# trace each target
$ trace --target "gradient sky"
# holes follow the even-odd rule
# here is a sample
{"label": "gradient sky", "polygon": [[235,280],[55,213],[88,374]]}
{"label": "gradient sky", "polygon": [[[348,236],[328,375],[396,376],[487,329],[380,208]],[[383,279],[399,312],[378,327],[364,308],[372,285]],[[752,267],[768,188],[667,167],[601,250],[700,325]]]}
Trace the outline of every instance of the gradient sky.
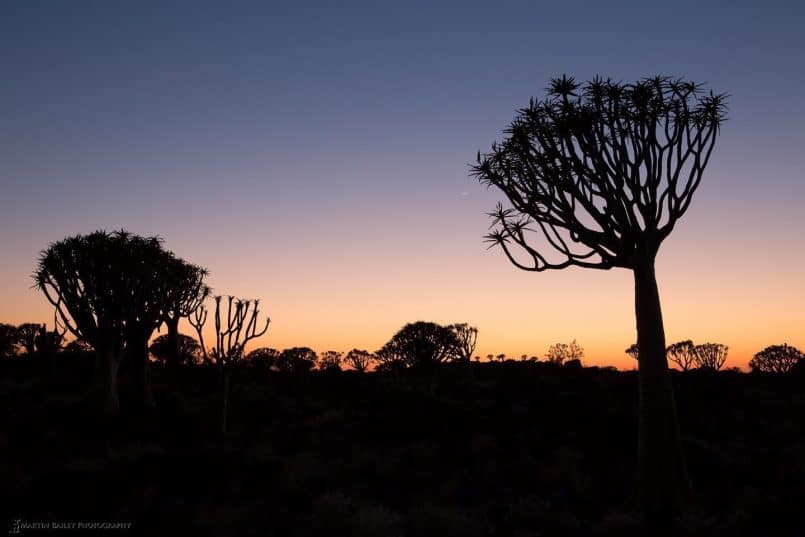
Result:
{"label": "gradient sky", "polygon": [[736,2],[606,3],[408,2],[322,3],[2,1],[0,9],[0,322],[51,321],[53,309],[30,284],[38,253],[53,240],[102,228],[161,235],[171,251],[211,270],[210,284],[220,293],[262,299],[273,325],[257,344],[281,348],[304,345],[319,350],[377,349],[403,324],[411,321],[468,322],[480,328],[477,354],[543,355],[550,344],[576,338],[586,350],[585,363],[633,367],[623,351],[635,338],[631,272],[573,269],[537,274],[517,271],[499,250],[486,250],[482,240],[489,222],[485,215],[501,197],[467,178],[468,164],[492,143],[531,96],[542,96],[550,78],[565,73],[586,81],[597,73],[626,81],[653,74],[680,75],[730,94],[730,115],[694,203],[660,251],[657,268],[668,340],[718,341],[731,347],[728,365],[743,366],[761,347],[786,341],[805,350],[805,185],[802,169],[805,146],[805,9],[792,3],[745,5]]}

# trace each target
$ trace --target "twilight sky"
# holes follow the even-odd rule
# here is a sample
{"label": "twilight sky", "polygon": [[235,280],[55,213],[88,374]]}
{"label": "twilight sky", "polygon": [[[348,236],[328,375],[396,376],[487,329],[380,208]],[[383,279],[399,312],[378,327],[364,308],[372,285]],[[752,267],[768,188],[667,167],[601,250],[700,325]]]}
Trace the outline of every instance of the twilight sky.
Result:
{"label": "twilight sky", "polygon": [[550,344],[576,338],[586,350],[585,363],[633,367],[622,351],[635,339],[631,272],[574,269],[537,274],[517,271],[499,250],[485,250],[486,214],[500,197],[466,176],[477,149],[485,152],[531,95],[541,97],[550,78],[566,73],[584,81],[598,74],[626,81],[653,74],[683,76],[730,95],[730,115],[694,203],[660,251],[657,268],[668,340],[718,341],[731,346],[729,364],[744,367],[754,351],[784,341],[805,349],[805,181],[802,173],[805,124],[805,8],[764,3],[764,8],[732,2],[613,3],[407,2],[325,3],[2,1],[0,9],[0,322],[52,321],[52,308],[30,284],[38,253],[52,241],[101,228],[164,236],[166,247],[211,271],[210,284],[220,293],[262,299],[273,325],[256,345],[375,350],[409,321],[468,322],[480,328],[477,354],[543,355]]}

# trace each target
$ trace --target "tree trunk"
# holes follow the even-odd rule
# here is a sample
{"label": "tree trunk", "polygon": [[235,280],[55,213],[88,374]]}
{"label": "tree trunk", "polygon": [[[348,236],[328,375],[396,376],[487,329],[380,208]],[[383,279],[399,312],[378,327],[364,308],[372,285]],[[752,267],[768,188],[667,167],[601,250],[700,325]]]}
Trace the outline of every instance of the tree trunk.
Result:
{"label": "tree trunk", "polygon": [[689,499],[690,489],[680,435],[676,408],[665,351],[665,337],[659,295],[655,276],[653,256],[646,255],[641,259],[636,259],[634,268],[639,374],[639,421],[637,490],[639,506],[643,517],[644,533],[652,535],[670,535],[672,519]]}
{"label": "tree trunk", "polygon": [[224,435],[227,431],[228,405],[229,394],[230,378],[229,372],[225,371],[222,373],[221,386],[221,404],[220,427],[220,432]]}
{"label": "tree trunk", "polygon": [[98,409],[102,417],[109,418],[114,417],[119,412],[118,379],[117,379],[120,362],[120,357],[111,351],[96,351],[95,386],[95,396]]}
{"label": "tree trunk", "polygon": [[167,367],[172,370],[174,370],[178,367],[180,355],[179,344],[179,334],[178,330],[179,318],[180,317],[176,316],[165,321],[167,328],[168,350],[167,357]]}
{"label": "tree trunk", "polygon": [[153,394],[151,379],[150,365],[148,359],[149,353],[146,339],[137,338],[134,342],[130,341],[129,358],[131,361],[131,369],[133,376],[133,381],[135,402],[138,410],[148,412],[153,410],[156,406]]}

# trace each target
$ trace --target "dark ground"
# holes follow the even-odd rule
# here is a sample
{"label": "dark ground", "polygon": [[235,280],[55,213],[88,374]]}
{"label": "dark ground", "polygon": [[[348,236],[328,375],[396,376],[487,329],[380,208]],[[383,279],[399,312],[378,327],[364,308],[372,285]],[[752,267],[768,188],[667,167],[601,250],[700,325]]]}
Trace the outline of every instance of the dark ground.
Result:
{"label": "dark ground", "polygon": [[[174,375],[155,367],[153,374],[159,413],[145,420],[134,417],[122,392],[122,416],[110,425],[98,422],[85,401],[89,368],[66,361],[49,370],[31,361],[14,360],[0,364],[0,408],[5,409],[0,432],[0,512],[4,521],[82,520],[131,521],[136,533],[194,535],[359,536],[636,536],[639,521],[631,512],[636,449],[637,373],[603,369],[556,367],[526,363],[480,364],[444,368],[435,378],[342,372],[289,375],[257,369],[236,370],[232,383],[230,431],[225,437],[214,432],[218,413],[215,369],[191,368]],[[694,506],[677,521],[679,536],[805,536],[805,384],[801,377],[773,377],[729,372],[673,374],[694,492]]]}

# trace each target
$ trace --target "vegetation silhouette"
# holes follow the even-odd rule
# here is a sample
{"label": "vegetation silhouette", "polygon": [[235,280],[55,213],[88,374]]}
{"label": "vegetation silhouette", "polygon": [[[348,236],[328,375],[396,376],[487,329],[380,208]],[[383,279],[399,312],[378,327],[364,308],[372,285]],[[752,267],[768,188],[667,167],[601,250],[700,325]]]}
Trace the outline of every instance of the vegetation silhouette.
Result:
{"label": "vegetation silhouette", "polygon": [[773,345],[767,347],[755,354],[748,364],[753,371],[767,373],[786,374],[791,373],[798,364],[805,363],[805,355],[798,349],[785,343],[781,344]]}
{"label": "vegetation silhouette", "polygon": [[375,356],[371,353],[365,350],[359,349],[352,349],[344,356],[344,363],[353,369],[361,373],[365,372],[376,360]]}
{"label": "vegetation silhouette", "polygon": [[668,356],[670,360],[677,364],[682,371],[685,372],[698,365],[697,358],[697,346],[695,346],[691,340],[683,340],[668,346],[666,350]]}
{"label": "vegetation silhouette", "polygon": [[179,321],[183,318],[188,318],[201,306],[211,293],[211,289],[204,283],[204,279],[208,274],[207,270],[195,265],[176,259],[170,266],[167,276],[169,293],[164,319],[167,330],[167,342],[165,360],[169,366],[176,366],[182,362],[182,345],[178,330]]}
{"label": "vegetation silhouette", "polygon": [[280,353],[276,360],[275,365],[279,371],[296,374],[309,372],[315,367],[318,357],[315,351],[308,347],[292,347],[294,348],[285,349]]}
{"label": "vegetation silhouette", "polygon": [[274,368],[277,359],[280,353],[275,349],[267,347],[260,347],[249,352],[246,356],[246,362],[251,366],[266,369],[270,369]]}
{"label": "vegetation silhouette", "polygon": [[42,252],[34,278],[37,286],[55,308],[60,323],[76,337],[90,344],[96,352],[95,383],[98,409],[106,416],[115,415],[119,408],[118,383],[117,376],[124,350],[132,363],[141,406],[154,406],[149,378],[147,345],[152,333],[162,321],[169,289],[166,275],[169,263],[174,259],[172,253],[162,250],[160,238],[138,236],[123,230],[111,233],[102,230],[89,234],[70,237],[52,244]]}
{"label": "vegetation silhouette", "polygon": [[573,266],[601,269],[619,267],[631,270],[634,274],[640,396],[637,491],[646,531],[658,534],[669,531],[674,517],[687,502],[691,494],[665,351],[665,336],[654,266],[659,247],[688,208],[711,155],[726,112],[726,95],[704,92],[701,85],[685,80],[658,76],[627,84],[599,77],[583,84],[567,76],[551,80],[546,99],[533,99],[514,119],[503,142],[493,144],[491,153],[479,154],[470,172],[482,183],[498,189],[508,197],[511,207],[498,206],[491,214],[494,230],[487,236],[492,246],[500,247],[517,268],[536,272]]}
{"label": "vegetation silhouette", "polygon": [[[431,370],[436,366],[443,363],[463,358],[465,349],[459,348],[467,344],[466,339],[462,345],[454,330],[454,325],[445,327],[433,322],[418,321],[404,325],[375,355],[380,364],[390,368],[396,368],[400,369],[411,368],[422,370]],[[472,339],[473,350],[475,338],[473,334]],[[472,329],[476,335],[478,330]],[[466,332],[472,331],[466,327]]]}
{"label": "vegetation silhouette", "polygon": [[193,312],[189,322],[196,329],[205,362],[215,363],[220,374],[219,380],[220,392],[220,413],[219,432],[223,434],[227,432],[231,368],[245,358],[245,349],[248,342],[266,333],[270,323],[270,318],[266,317],[265,323],[258,326],[259,308],[259,300],[249,300],[228,296],[225,301],[221,295],[213,296],[214,309],[215,344],[208,353],[203,337],[203,330],[208,318],[209,311],[202,302]]}
{"label": "vegetation silhouette", "polygon": [[570,344],[558,343],[551,346],[548,350],[545,357],[546,361],[555,365],[562,365],[566,362],[573,361],[581,362],[580,361],[584,354],[582,347],[574,339]]}
{"label": "vegetation silhouette", "polygon": [[341,371],[342,355],[343,354],[336,351],[326,351],[318,356],[316,363],[317,368],[322,371]]}
{"label": "vegetation silhouette", "polygon": [[711,342],[700,344],[695,346],[693,350],[694,360],[697,368],[712,371],[716,371],[722,368],[726,361],[729,348],[725,345]]}
{"label": "vegetation silhouette", "polygon": [[203,353],[199,342],[193,337],[184,334],[178,333],[174,336],[170,333],[159,336],[153,340],[149,348],[150,353],[156,360],[160,364],[171,366],[186,366],[198,364],[203,361]]}

